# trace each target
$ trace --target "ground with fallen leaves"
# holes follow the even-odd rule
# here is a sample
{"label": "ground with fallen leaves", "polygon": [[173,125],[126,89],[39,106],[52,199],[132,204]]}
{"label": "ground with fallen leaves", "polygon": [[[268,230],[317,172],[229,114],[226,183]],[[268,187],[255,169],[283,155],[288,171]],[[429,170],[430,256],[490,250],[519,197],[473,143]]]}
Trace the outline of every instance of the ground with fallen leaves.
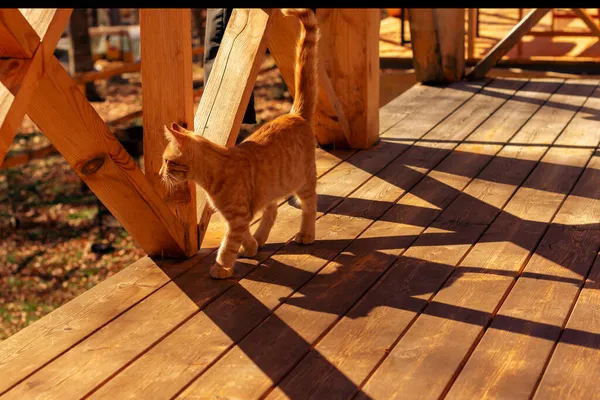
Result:
{"label": "ground with fallen leaves", "polygon": [[[102,219],[103,223],[100,227],[97,218],[99,207],[96,197],[85,185],[61,155],[55,154],[17,166],[0,170],[0,340],[5,339],[31,323],[72,299],[145,255],[123,228],[109,215]],[[252,130],[277,116],[289,112],[292,99],[271,58],[267,57],[255,86],[255,102],[258,124],[243,129]],[[97,81],[97,88],[107,101],[91,103],[105,121],[114,120],[141,108],[141,85],[139,72],[111,81]],[[11,147],[9,156],[25,151],[42,148],[51,144],[26,116]],[[105,245],[105,254],[92,251],[92,245]],[[137,118],[126,124],[141,124],[141,119]],[[200,102],[197,96],[195,107]],[[200,66],[196,65],[195,75]]]}

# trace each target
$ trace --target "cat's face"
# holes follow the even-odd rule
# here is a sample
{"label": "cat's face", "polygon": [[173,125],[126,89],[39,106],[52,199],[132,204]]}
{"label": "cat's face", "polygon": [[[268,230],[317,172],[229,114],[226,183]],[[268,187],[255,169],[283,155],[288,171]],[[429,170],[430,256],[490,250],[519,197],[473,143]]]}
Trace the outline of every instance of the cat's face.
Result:
{"label": "cat's face", "polygon": [[163,153],[162,160],[162,165],[159,174],[164,184],[169,188],[171,188],[175,185],[190,179],[189,173],[191,161],[184,146],[186,140],[185,133],[172,130],[173,129],[165,129],[165,134],[168,140],[168,143]]}

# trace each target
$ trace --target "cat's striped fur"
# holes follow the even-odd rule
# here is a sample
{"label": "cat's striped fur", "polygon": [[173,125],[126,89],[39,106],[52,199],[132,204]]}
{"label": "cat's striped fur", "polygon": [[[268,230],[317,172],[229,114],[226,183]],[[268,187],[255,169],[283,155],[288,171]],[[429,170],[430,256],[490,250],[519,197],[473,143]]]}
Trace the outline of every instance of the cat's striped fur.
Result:
{"label": "cat's striped fur", "polygon": [[[317,103],[317,50],[318,30],[314,13],[311,9],[282,9],[285,15],[299,18],[302,26],[297,46],[295,73],[295,97],[290,113],[279,117],[262,127],[237,146],[228,148],[215,144],[174,123],[164,129],[169,142],[163,154],[163,164],[160,174],[167,186],[190,179],[196,181],[206,192],[213,207],[220,211],[227,221],[227,230],[218,252],[216,263],[211,267],[210,274],[215,278],[227,278],[233,274],[233,267],[238,255],[253,257],[266,241],[277,216],[277,201],[295,193],[300,202],[302,209],[301,227],[295,238],[296,242],[306,244],[314,242],[317,197],[316,190],[315,137],[312,130],[311,121]],[[262,210],[263,214],[259,225],[253,236],[250,232],[249,225],[254,215]]]}

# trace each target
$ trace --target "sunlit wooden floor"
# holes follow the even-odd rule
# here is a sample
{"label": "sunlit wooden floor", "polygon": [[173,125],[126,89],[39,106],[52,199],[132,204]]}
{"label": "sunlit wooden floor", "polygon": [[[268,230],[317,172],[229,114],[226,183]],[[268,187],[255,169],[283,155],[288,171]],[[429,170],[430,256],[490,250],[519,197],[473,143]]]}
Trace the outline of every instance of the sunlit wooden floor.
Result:
{"label": "sunlit wooden floor", "polygon": [[[600,61],[600,42],[597,36],[590,34],[589,29],[580,18],[556,18],[554,25],[555,32],[565,31],[570,32],[582,32],[581,36],[565,36],[558,33],[554,36],[524,35],[521,47],[515,46],[503,58],[504,60],[559,61]],[[480,59],[519,22],[518,8],[480,8],[480,22],[479,37],[475,38],[474,59]],[[410,59],[412,55],[412,49],[410,43],[402,45],[400,38],[401,23],[399,18],[393,17],[387,17],[381,21],[380,30],[380,57],[385,58],[403,58]],[[550,32],[552,28],[552,16],[549,12],[532,30],[538,32]],[[597,17],[598,9],[585,9],[597,25],[600,23]],[[410,32],[408,20],[405,24],[405,39],[410,41]],[[465,30],[468,31],[467,14],[466,15]],[[531,9],[523,9],[524,16]],[[465,36],[465,46],[468,46],[467,34]]]}
{"label": "sunlit wooden floor", "polygon": [[316,243],[304,247],[290,242],[299,224],[300,210],[291,202],[283,202],[270,240],[255,259],[240,259],[233,279],[215,282],[207,274],[224,229],[222,220],[215,214],[201,252],[194,259],[181,263],[141,260],[0,344],[0,391],[2,399],[57,398],[166,399],[176,397],[235,399],[280,398],[303,399],[481,398],[592,399],[600,390],[600,262],[600,175],[600,81],[551,79],[535,80],[500,79],[473,83],[462,82],[443,88],[417,85],[381,108],[381,142],[368,151],[318,151],[320,201]]}

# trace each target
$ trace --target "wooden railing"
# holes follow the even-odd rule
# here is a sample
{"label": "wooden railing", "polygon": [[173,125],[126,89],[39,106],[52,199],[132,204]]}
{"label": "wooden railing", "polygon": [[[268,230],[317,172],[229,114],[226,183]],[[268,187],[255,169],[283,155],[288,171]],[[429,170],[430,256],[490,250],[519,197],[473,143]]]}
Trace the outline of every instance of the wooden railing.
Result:
{"label": "wooden railing", "polygon": [[[163,125],[175,121],[216,143],[234,146],[245,109],[267,47],[273,56],[293,96],[295,48],[300,25],[294,17],[284,17],[278,9],[234,9],[197,110],[193,115],[191,22],[190,9],[144,9],[140,10],[145,174],[141,171],[79,89],[78,84],[52,55],[71,13],[71,9],[0,9],[0,164],[4,158],[26,112],[29,116],[145,252],[155,257],[189,257],[197,252],[210,218],[203,191],[189,181],[172,194],[166,193],[157,176],[165,144]],[[319,144],[367,149],[378,140],[379,86],[378,41],[379,9],[319,9],[317,14],[322,32],[318,114],[314,126]]]}

